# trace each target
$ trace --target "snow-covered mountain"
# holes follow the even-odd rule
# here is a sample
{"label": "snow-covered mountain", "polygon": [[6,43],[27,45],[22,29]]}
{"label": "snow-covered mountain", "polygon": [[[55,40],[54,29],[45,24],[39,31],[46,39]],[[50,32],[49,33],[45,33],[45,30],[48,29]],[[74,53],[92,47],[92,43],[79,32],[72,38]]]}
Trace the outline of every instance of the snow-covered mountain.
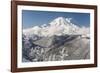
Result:
{"label": "snow-covered mountain", "polygon": [[69,35],[76,35],[89,36],[89,28],[85,27],[80,27],[76,25],[71,22],[71,18],[70,18],[59,17],[55,19],[48,24],[49,25],[44,24],[40,26],[35,26],[31,28],[25,29],[23,29],[23,34],[30,36],[35,35],[42,36],[46,36],[44,37],[48,36],[50,37],[51,36],[55,35],[59,36],[68,34]]}
{"label": "snow-covered mountain", "polygon": [[31,28],[25,29],[23,29],[22,42],[22,59],[23,57],[22,61],[25,62],[35,62],[50,61],[54,61],[69,60],[73,60],[86,59],[90,59],[90,41],[89,37],[90,31],[89,33],[89,28],[84,27],[86,26],[80,27],[72,23],[71,18],[57,17],[59,18],[54,19],[54,20],[47,24],[44,24],[40,26],[35,26]]}

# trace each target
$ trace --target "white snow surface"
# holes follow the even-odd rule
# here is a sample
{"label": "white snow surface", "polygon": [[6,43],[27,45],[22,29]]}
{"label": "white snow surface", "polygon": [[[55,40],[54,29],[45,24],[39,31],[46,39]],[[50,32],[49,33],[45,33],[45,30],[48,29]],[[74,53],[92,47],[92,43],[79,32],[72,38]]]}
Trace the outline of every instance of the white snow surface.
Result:
{"label": "white snow surface", "polygon": [[85,27],[85,26],[80,27],[76,25],[71,22],[72,18],[69,18],[59,17],[57,18],[52,21],[47,25],[48,24],[44,24],[40,26],[35,26],[31,28],[25,29],[23,29],[23,34],[28,35],[28,36],[35,35],[47,37],[48,36],[49,37],[55,35],[59,36],[68,34],[69,35],[82,35],[84,37],[89,37],[90,33],[89,30],[91,29],[89,27]]}

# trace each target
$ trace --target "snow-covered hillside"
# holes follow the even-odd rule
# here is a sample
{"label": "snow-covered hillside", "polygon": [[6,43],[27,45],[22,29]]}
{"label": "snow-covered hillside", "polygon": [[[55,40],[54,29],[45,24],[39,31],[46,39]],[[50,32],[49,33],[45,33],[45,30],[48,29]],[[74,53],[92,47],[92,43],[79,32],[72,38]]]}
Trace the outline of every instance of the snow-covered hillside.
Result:
{"label": "snow-covered hillside", "polygon": [[25,29],[23,29],[23,34],[30,36],[28,35],[32,36],[31,35],[46,36],[44,37],[48,36],[52,36],[55,35],[59,36],[68,34],[69,35],[83,35],[84,37],[87,36],[85,37],[89,36],[89,28],[88,28],[84,26],[79,27],[79,26],[76,25],[71,22],[71,18],[57,17],[59,18],[54,19],[54,20],[47,24],[44,24],[40,26],[35,26],[31,28]]}

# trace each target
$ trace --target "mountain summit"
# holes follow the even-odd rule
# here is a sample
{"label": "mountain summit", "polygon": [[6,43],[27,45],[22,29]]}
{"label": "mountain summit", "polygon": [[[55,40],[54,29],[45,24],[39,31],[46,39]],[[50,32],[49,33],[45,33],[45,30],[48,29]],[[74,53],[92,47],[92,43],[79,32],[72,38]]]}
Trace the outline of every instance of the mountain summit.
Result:
{"label": "mountain summit", "polygon": [[68,34],[69,35],[85,34],[86,36],[88,34],[88,30],[87,32],[88,28],[85,29],[85,26],[84,29],[72,23],[71,20],[73,18],[69,18],[59,17],[55,19],[48,24],[50,25],[45,25],[47,24],[39,26],[35,26],[31,28],[27,29],[24,29],[23,32],[25,35],[31,35],[29,36],[33,35],[44,36],[46,37],[49,36],[58,35],[56,36],[64,35]]}
{"label": "mountain summit", "polygon": [[70,18],[59,17],[55,19],[49,24],[54,25],[70,25],[71,22],[71,18]]}
{"label": "mountain summit", "polygon": [[56,25],[57,26],[62,25],[66,25],[67,23],[66,19],[63,17],[59,17],[55,19],[49,24],[52,25]]}

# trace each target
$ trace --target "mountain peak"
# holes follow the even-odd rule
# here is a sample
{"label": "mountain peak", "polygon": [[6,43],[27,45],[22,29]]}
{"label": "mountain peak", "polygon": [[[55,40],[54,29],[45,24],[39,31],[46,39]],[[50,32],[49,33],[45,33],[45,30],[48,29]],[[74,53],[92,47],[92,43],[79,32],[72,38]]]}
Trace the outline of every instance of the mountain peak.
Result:
{"label": "mountain peak", "polygon": [[65,20],[65,18],[63,17],[58,17],[54,20]]}
{"label": "mountain peak", "polygon": [[67,19],[63,17],[59,17],[55,19],[50,23],[51,26],[55,26],[64,25],[67,23],[66,20]]}
{"label": "mountain peak", "polygon": [[40,36],[52,36],[57,35],[58,36],[68,34],[81,34],[86,32],[82,31],[86,29],[86,28],[82,30],[83,29],[79,27],[71,22],[71,19],[73,18],[70,18],[58,17],[49,23],[51,25],[48,25],[44,24],[39,27],[40,26],[35,26],[32,28],[30,28],[27,30],[22,31],[26,34],[32,35],[33,34]]}

